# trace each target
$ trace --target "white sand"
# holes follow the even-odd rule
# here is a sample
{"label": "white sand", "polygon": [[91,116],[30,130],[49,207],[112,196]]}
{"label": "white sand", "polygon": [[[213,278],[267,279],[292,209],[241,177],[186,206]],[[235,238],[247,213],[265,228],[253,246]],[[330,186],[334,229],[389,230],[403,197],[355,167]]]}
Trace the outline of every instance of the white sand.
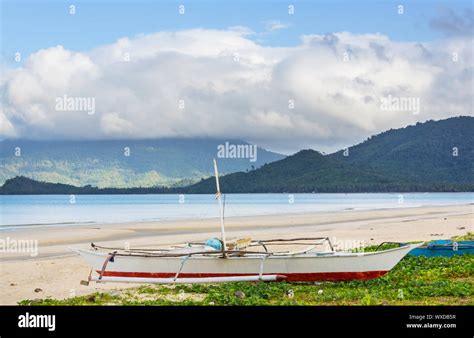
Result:
{"label": "white sand", "polygon": [[[219,235],[220,228],[218,219],[191,220],[83,225],[77,226],[39,227],[1,232],[0,239],[6,240],[37,240],[39,245],[37,257],[33,257],[28,253],[0,253],[0,304],[16,304],[19,300],[51,297],[62,298],[90,293],[100,290],[107,290],[133,286],[129,284],[93,284],[85,286],[79,284],[80,280],[87,278],[89,271],[87,264],[77,255],[70,252],[69,247],[88,247],[90,242],[107,246],[124,247],[128,243],[131,247],[175,244],[191,241],[201,241]],[[227,218],[226,223],[227,237],[250,237],[257,239],[326,236],[340,246],[356,245],[362,243],[367,245],[388,241],[408,241],[441,239],[463,234],[474,229],[474,205],[469,205],[389,209],[368,211],[327,212],[323,213]],[[35,292],[38,287],[41,291]]]}

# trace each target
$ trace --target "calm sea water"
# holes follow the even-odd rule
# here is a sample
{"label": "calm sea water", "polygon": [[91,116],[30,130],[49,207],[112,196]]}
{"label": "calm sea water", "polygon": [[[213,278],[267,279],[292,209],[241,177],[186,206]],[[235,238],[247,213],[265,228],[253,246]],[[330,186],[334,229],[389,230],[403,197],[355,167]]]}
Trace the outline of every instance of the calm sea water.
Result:
{"label": "calm sea water", "polygon": [[[6,230],[22,226],[94,223],[104,223],[138,221],[152,221],[170,219],[201,218],[217,217],[219,213],[217,204],[213,195],[76,195],[73,204],[69,195],[46,195],[38,196],[29,195],[25,196],[0,196],[0,229]],[[474,203],[474,193],[417,193],[395,194],[371,193],[367,194],[229,194],[225,195],[225,216],[264,215],[286,213],[372,209],[461,204]]]}

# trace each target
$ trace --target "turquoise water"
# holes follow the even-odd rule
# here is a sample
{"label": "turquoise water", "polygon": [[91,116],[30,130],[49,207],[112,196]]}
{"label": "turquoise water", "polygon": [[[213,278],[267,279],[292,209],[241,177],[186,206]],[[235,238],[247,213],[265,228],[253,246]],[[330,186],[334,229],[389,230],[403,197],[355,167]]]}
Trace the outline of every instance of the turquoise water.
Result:
{"label": "turquoise water", "polygon": [[[219,213],[218,207],[213,195],[75,195],[75,201],[71,201],[71,195],[28,195],[26,196],[0,196],[0,227],[5,230],[20,226],[91,223],[105,223],[139,221],[152,221],[170,219],[203,218],[218,217]],[[226,194],[225,217],[233,216],[264,215],[286,213],[292,213],[390,208],[463,204],[473,203],[474,193],[409,193],[401,194],[370,193],[366,194]]]}

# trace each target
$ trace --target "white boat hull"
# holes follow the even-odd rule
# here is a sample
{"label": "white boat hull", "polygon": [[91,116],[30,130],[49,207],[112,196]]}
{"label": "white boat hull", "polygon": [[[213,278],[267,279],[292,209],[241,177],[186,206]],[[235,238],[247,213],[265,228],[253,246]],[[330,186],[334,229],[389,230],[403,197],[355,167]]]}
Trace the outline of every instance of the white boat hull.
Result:
{"label": "white boat hull", "polygon": [[104,264],[109,254],[103,251],[75,249],[101,277],[105,282],[109,278],[113,281],[138,281],[150,282],[154,280],[173,281],[188,279],[193,280],[189,283],[200,282],[210,282],[229,277],[241,277],[242,280],[265,276],[279,276],[289,281],[325,281],[366,280],[379,277],[390,271],[410,250],[419,245],[408,245],[379,252],[355,253],[340,253],[336,252],[329,254],[308,253],[291,256],[269,256],[264,258],[258,255],[252,256],[219,258],[211,256],[169,257],[137,256],[115,256],[112,261],[108,262],[104,270]]}

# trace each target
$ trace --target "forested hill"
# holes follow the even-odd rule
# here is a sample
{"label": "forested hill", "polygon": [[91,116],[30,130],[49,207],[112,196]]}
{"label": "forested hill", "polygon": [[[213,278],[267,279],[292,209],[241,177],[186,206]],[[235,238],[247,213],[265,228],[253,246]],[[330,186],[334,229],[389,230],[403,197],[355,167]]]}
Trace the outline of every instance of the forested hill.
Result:
{"label": "forested hill", "polygon": [[362,143],[348,149],[348,156],[344,156],[344,150],[328,156],[329,158],[343,161],[357,167],[367,164],[381,175],[399,180],[421,183],[474,183],[474,117],[457,117],[439,121],[429,121],[400,129],[387,131],[372,137]]}
{"label": "forested hill", "polygon": [[[357,145],[330,155],[324,155],[312,150],[305,150],[281,160],[269,164],[248,173],[243,172],[226,175],[221,178],[222,191],[231,192],[373,192],[398,191],[473,191],[474,183],[474,117],[457,117],[439,121],[430,121],[399,129],[387,131],[372,137]],[[188,187],[188,191],[198,193],[210,192],[214,191],[212,178]]]}
{"label": "forested hill", "polygon": [[[456,117],[439,121],[430,121],[399,129],[386,131],[350,148],[326,156],[314,150],[303,150],[293,155],[246,172],[238,172],[225,175],[220,178],[222,191],[228,193],[267,193],[340,192],[394,192],[439,191],[474,191],[474,117]],[[211,177],[189,186],[170,188],[156,187],[121,189],[99,189],[89,186],[83,188],[38,182],[21,177],[17,177],[6,182],[0,189],[0,194],[93,193],[215,193],[215,179]]]}
{"label": "forested hill", "polygon": [[177,190],[164,187],[148,187],[126,188],[99,188],[88,185],[81,187],[66,184],[45,182],[37,181],[23,176],[20,176],[7,180],[0,189],[0,195],[47,195],[64,194],[68,195],[91,194],[148,194],[171,193],[179,192]]}

